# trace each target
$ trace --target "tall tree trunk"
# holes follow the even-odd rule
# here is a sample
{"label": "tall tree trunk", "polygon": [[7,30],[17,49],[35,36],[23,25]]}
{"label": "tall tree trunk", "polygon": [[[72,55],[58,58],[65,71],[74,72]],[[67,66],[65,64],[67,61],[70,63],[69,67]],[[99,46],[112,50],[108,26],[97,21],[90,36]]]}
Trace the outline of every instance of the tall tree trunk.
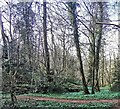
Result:
{"label": "tall tree trunk", "polygon": [[63,35],[63,70],[65,73],[66,69],[66,52],[65,39],[65,32]]}
{"label": "tall tree trunk", "polygon": [[103,44],[102,51],[102,64],[101,62],[102,66],[102,72],[101,70],[102,76],[101,74],[102,78],[101,76],[102,81],[101,79],[102,84],[101,82],[102,88],[104,85],[104,75],[105,71],[104,73],[105,65],[105,61],[104,56],[105,58],[104,53],[104,46]]}
{"label": "tall tree trunk", "polygon": [[77,22],[76,17],[77,19],[76,10],[76,2],[69,2],[70,13],[71,13],[73,19],[71,21],[73,26],[74,34],[73,32],[74,36],[74,40],[77,52],[77,58],[78,56],[80,66],[79,66],[82,79],[83,89],[85,94],[89,94],[89,92],[85,78],[84,72],[82,59],[80,46],[79,42],[79,38],[78,31]]}
{"label": "tall tree trunk", "polygon": [[57,52],[56,47],[55,40],[53,32],[54,27],[53,29],[53,22],[51,20],[50,16],[48,16],[50,23],[51,29],[50,30],[51,34],[52,46],[52,54],[53,64],[51,66],[53,70],[53,72],[56,72],[56,57],[57,59],[56,55],[57,57]]}
{"label": "tall tree trunk", "polygon": [[5,33],[4,34],[4,29],[2,19],[2,12],[0,10],[0,24],[1,32],[3,43],[4,47],[3,45],[3,56],[1,56],[5,59],[8,59],[8,45],[7,44],[9,40]]}
{"label": "tall tree trunk", "polygon": [[94,88],[95,82],[95,60],[96,62],[95,57],[95,37],[93,33],[92,38],[92,43],[93,41],[92,50],[92,57],[93,55],[92,64],[92,88],[91,93],[94,94],[95,94]]}
{"label": "tall tree trunk", "polygon": [[46,69],[48,82],[51,83],[53,81],[51,76],[52,76],[50,72],[50,65],[49,52],[48,46],[47,35],[47,23],[46,25],[47,19],[47,15],[46,4],[46,0],[44,0],[43,3],[43,29],[44,41],[45,55],[45,57]]}
{"label": "tall tree trunk", "polygon": [[[103,25],[101,23],[99,26],[99,33],[97,42],[96,53],[96,65],[95,63],[96,67],[96,72],[95,70],[96,74],[96,83],[95,87],[97,91],[100,91],[99,82],[99,77],[98,73],[99,69],[99,57],[101,45],[102,33],[102,29]],[[100,22],[103,22],[103,6],[102,2],[98,2],[100,10]]]}
{"label": "tall tree trunk", "polygon": [[[118,57],[120,61],[120,28],[119,26],[118,38]],[[118,25],[120,25],[120,2],[118,2],[118,8],[119,6],[118,11]]]}
{"label": "tall tree trunk", "polygon": [[90,45],[89,50],[89,54],[88,59],[89,61],[88,66],[89,64],[88,75],[87,84],[91,86],[92,84],[92,57],[93,59],[92,53],[92,49]]}

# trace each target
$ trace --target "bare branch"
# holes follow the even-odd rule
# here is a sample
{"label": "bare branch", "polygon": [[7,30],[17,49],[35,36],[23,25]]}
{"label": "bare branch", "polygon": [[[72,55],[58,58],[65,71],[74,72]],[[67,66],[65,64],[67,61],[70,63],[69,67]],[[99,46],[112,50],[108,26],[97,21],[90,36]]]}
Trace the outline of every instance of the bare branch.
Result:
{"label": "bare branch", "polygon": [[110,23],[104,22],[96,22],[96,24],[100,24],[107,25],[112,25],[117,27],[120,28],[120,25]]}

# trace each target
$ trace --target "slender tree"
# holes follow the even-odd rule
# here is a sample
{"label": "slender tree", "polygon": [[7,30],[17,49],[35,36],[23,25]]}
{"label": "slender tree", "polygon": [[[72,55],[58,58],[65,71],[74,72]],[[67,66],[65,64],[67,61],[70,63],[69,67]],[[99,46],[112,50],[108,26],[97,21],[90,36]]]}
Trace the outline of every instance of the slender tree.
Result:
{"label": "slender tree", "polygon": [[53,81],[52,76],[50,70],[50,62],[49,51],[48,47],[47,34],[47,13],[46,0],[44,0],[43,3],[43,31],[44,41],[45,55],[45,57],[46,69],[47,75],[48,83],[51,83]]}
{"label": "slender tree", "polygon": [[82,78],[83,89],[85,94],[89,94],[89,93],[86,81],[84,73],[83,64],[82,59],[80,46],[79,42],[79,38],[78,29],[77,21],[76,18],[77,20],[76,7],[76,2],[69,2],[68,4],[71,17],[71,21],[73,28],[74,33],[73,31],[74,38],[74,42],[76,47],[77,55],[77,56],[79,60],[80,68],[79,66],[80,70],[80,71]]}

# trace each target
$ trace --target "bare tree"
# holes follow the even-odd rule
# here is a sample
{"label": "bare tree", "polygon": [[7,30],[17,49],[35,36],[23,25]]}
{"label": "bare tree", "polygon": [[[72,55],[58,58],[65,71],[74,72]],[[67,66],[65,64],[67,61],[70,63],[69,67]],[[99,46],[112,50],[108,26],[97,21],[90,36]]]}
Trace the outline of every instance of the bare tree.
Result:
{"label": "bare tree", "polygon": [[86,81],[84,73],[83,64],[81,55],[81,51],[79,43],[79,39],[78,30],[77,22],[76,17],[77,19],[76,10],[76,2],[70,2],[68,3],[69,9],[69,11],[71,15],[71,21],[73,28],[74,33],[73,31],[74,36],[74,40],[76,48],[77,54],[77,56],[79,60],[80,68],[79,66],[80,70],[80,71],[82,78],[83,89],[85,94],[89,94],[89,91],[88,90]]}
{"label": "bare tree", "polygon": [[47,34],[47,13],[46,0],[44,0],[43,3],[43,29],[44,41],[45,55],[45,57],[46,69],[47,75],[48,83],[51,83],[53,81],[51,72],[50,71],[50,62],[49,51],[48,47]]}

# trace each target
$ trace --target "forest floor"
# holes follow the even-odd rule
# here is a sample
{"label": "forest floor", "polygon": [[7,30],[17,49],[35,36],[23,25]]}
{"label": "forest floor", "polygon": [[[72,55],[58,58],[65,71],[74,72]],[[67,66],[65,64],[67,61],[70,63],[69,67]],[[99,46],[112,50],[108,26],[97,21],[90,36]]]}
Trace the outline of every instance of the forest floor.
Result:
{"label": "forest floor", "polygon": [[17,96],[17,99],[22,100],[31,100],[44,101],[51,101],[56,102],[69,103],[78,103],[82,104],[94,102],[99,103],[115,103],[116,104],[115,109],[120,109],[120,99],[106,99],[92,100],[81,100],[67,99],[55,98],[43,97],[39,97],[35,96],[37,97],[31,96]]}

